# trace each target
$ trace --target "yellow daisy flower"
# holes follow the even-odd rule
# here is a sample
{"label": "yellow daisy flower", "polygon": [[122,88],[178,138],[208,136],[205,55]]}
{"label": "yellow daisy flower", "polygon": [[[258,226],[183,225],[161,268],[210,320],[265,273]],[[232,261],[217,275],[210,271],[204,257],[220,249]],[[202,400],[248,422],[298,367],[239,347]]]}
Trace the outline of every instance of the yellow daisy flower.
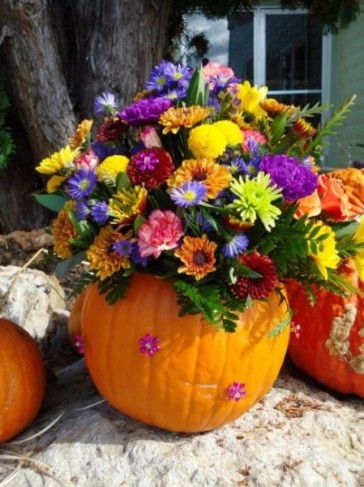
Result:
{"label": "yellow daisy flower", "polygon": [[212,125],[213,127],[217,127],[224,135],[227,141],[227,144],[231,145],[235,145],[242,144],[243,140],[243,134],[241,130],[238,125],[231,121],[227,120],[222,120],[217,122]]}
{"label": "yellow daisy flower", "polygon": [[[313,228],[321,227],[313,239],[308,238],[308,240],[310,255],[315,262],[324,279],[328,280],[328,273],[327,269],[337,269],[340,259],[336,246],[335,234],[331,227],[320,221],[318,221]],[[325,234],[327,234],[326,238],[322,241],[318,241],[318,238]]]}
{"label": "yellow daisy flower", "polygon": [[72,224],[69,218],[67,213],[67,209],[73,208],[73,202],[68,201],[65,205],[64,208],[60,210],[56,218],[53,222],[51,228],[51,233],[54,239],[54,250],[57,255],[63,259],[66,259],[73,256],[70,240],[77,237],[77,233]]}
{"label": "yellow daisy flower", "polygon": [[47,183],[47,192],[50,193],[51,193],[57,190],[60,185],[68,178],[65,176],[64,176],[55,175],[51,177]]}
{"label": "yellow daisy flower", "polygon": [[232,179],[232,176],[228,168],[208,159],[192,159],[183,161],[181,165],[166,182],[169,187],[177,187],[188,181],[198,181],[206,185],[208,198],[216,198],[220,191],[228,187]]}
{"label": "yellow daisy flower", "polygon": [[86,140],[90,133],[92,127],[93,121],[94,120],[91,120],[85,119],[77,126],[75,134],[70,137],[69,140],[69,144],[72,150],[74,150],[82,146]]}
{"label": "yellow daisy flower", "polygon": [[131,239],[133,231],[131,230],[124,235],[113,230],[110,226],[107,226],[102,228],[99,234],[94,240],[93,244],[89,248],[86,254],[90,264],[90,269],[96,270],[96,274],[102,281],[121,269],[127,269],[131,267],[131,262],[129,258],[118,253],[113,249],[113,245],[118,242]]}
{"label": "yellow daisy flower", "polygon": [[164,134],[171,132],[175,135],[181,127],[191,128],[195,125],[208,117],[212,112],[214,108],[210,108],[198,106],[190,106],[188,107],[172,107],[162,114],[159,119],[159,124],[164,126],[163,133]]}
{"label": "yellow daisy flower", "polygon": [[226,149],[227,143],[226,137],[218,128],[213,125],[204,124],[193,128],[190,132],[188,140],[188,146],[195,158],[206,158],[212,160],[222,155]]}
{"label": "yellow daisy flower", "polygon": [[255,86],[251,86],[250,81],[244,81],[244,84],[237,84],[237,99],[240,103],[236,107],[238,111],[247,112],[251,114],[256,118],[261,118],[266,116],[266,112],[260,107],[260,102],[266,97],[268,90],[267,86],[260,87],[259,89]]}
{"label": "yellow daisy flower", "polygon": [[104,159],[99,166],[97,172],[98,179],[115,185],[116,178],[119,172],[126,172],[127,167],[130,160],[125,156],[121,155],[113,155]]}
{"label": "yellow daisy flower", "polygon": [[43,159],[40,163],[35,169],[41,174],[52,175],[57,172],[72,165],[74,160],[78,154],[78,150],[72,150],[68,144],[58,152],[53,153],[50,157]]}
{"label": "yellow daisy flower", "polygon": [[207,236],[205,233],[201,238],[195,237],[185,236],[182,245],[175,252],[175,256],[179,258],[182,261],[183,265],[178,268],[178,273],[184,273],[188,275],[194,276],[196,280],[200,280],[208,274],[216,270],[215,264],[216,260],[214,254],[217,244],[214,242],[209,241]]}
{"label": "yellow daisy flower", "polygon": [[109,201],[109,212],[115,223],[122,225],[124,225],[132,223],[138,215],[143,213],[146,207],[148,191],[143,186],[136,186],[131,189],[127,189],[123,188],[116,193]]}

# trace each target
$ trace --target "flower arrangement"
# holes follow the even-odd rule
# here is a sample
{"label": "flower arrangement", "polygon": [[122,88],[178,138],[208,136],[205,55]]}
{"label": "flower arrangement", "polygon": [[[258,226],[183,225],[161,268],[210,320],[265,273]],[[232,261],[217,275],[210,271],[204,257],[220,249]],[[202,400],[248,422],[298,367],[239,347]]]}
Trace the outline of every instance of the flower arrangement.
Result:
{"label": "flower arrangement", "polygon": [[255,300],[265,300],[273,290],[280,292],[279,283],[293,277],[305,285],[313,283],[343,293],[348,291],[348,284],[340,276],[340,264],[349,257],[354,257],[359,269],[363,269],[364,247],[364,221],[352,211],[340,181],[319,172],[324,137],[331,134],[349,109],[352,99],[326,121],[323,127],[316,128],[307,119],[331,107],[317,104],[303,107],[289,106],[267,97],[267,87],[258,88],[236,78],[230,68],[211,63],[198,70],[164,61],[152,70],[143,93],[138,93],[131,104],[122,109],[118,107],[113,93],[105,93],[95,99],[95,119],[81,122],[67,146],[40,162],[36,171],[49,176],[46,192],[36,195],[37,201],[58,213],[50,229],[54,239],[54,252],[61,261],[58,266],[62,271],[85,260],[89,266],[79,287],[96,280],[100,290],[111,304],[124,297],[131,275],[135,272],[151,273],[162,279],[172,280],[182,315],[200,313],[209,321],[228,331],[234,331],[236,316]]}

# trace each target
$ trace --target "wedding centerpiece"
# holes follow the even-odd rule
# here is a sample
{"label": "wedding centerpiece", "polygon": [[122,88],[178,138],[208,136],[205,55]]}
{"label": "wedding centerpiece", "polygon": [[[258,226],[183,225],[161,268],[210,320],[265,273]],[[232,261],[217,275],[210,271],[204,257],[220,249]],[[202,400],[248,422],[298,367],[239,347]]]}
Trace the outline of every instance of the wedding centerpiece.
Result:
{"label": "wedding centerpiece", "polygon": [[196,70],[165,60],[152,70],[143,92],[138,93],[130,106],[119,107],[113,93],[104,93],[95,100],[95,119],[81,121],[68,145],[40,162],[37,172],[50,176],[45,193],[35,195],[39,202],[58,213],[50,228],[61,273],[79,262],[87,262],[88,268],[77,289],[88,286],[83,309],[82,332],[87,366],[100,392],[117,408],[140,421],[176,431],[201,431],[211,429],[234,419],[263,396],[275,380],[286,352],[290,326],[290,311],[283,282],[291,277],[308,286],[312,283],[342,294],[350,290],[350,285],[338,272],[341,261],[361,254],[364,240],[355,219],[330,220],[333,203],[340,208],[344,200],[332,197],[338,182],[318,176],[324,139],[342,120],[353,100],[349,101],[318,129],[307,120],[329,108],[318,104],[304,107],[289,106],[267,97],[268,87],[259,88],[236,78],[230,68],[212,63]]}

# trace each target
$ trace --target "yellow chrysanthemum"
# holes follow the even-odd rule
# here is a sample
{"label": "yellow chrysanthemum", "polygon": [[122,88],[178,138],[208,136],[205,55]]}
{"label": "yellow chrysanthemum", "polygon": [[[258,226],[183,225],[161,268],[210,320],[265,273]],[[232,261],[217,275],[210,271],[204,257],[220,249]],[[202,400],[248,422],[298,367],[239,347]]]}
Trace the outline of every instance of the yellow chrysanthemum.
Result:
{"label": "yellow chrysanthemum", "polygon": [[222,155],[226,149],[227,143],[226,137],[224,135],[218,128],[211,125],[205,124],[193,128],[190,132],[188,140],[188,146],[195,158],[204,158],[212,160]]}
{"label": "yellow chrysanthemum", "polygon": [[159,124],[164,126],[163,133],[164,134],[171,132],[175,134],[178,132],[181,127],[191,128],[201,121],[206,119],[210,115],[214,108],[210,108],[198,106],[190,106],[188,107],[172,107],[162,114],[159,119]]}
{"label": "yellow chrysanthemum", "polygon": [[228,168],[208,159],[192,159],[183,161],[181,165],[166,182],[169,187],[177,187],[188,181],[198,181],[206,185],[208,198],[216,198],[220,191],[228,187],[232,179],[232,176]]}
{"label": "yellow chrysanthemum", "polygon": [[364,217],[362,217],[360,221],[357,229],[353,237],[354,241],[361,244],[364,243]]}
{"label": "yellow chrysanthemum", "polygon": [[240,103],[236,106],[237,110],[243,112],[247,112],[257,118],[261,118],[266,116],[266,112],[260,107],[260,102],[266,97],[268,90],[267,86],[260,87],[259,89],[255,86],[251,86],[250,81],[244,81],[244,84],[236,84],[237,92],[236,98]]}
{"label": "yellow chrysanthemum", "polygon": [[57,255],[63,259],[67,259],[73,255],[70,240],[77,237],[77,233],[74,228],[69,218],[67,213],[67,209],[73,208],[73,202],[67,202],[64,207],[64,208],[60,210],[56,218],[53,222],[51,228],[51,233],[54,239],[54,250]]}
{"label": "yellow chrysanthemum", "polygon": [[178,273],[183,273],[189,275],[194,276],[196,280],[200,280],[208,274],[216,270],[214,265],[216,261],[214,254],[217,244],[214,242],[209,241],[207,236],[205,233],[201,238],[195,237],[185,236],[182,245],[175,252],[175,256],[179,258],[184,265],[178,268]]}
{"label": "yellow chrysanthemum", "polygon": [[77,126],[75,134],[69,138],[69,144],[72,150],[74,150],[82,146],[86,140],[90,133],[92,127],[93,121],[91,120],[85,119]]}
{"label": "yellow chrysanthemum", "polygon": [[97,173],[98,178],[100,181],[104,181],[109,183],[114,184],[118,173],[121,172],[126,172],[127,167],[130,160],[125,156],[121,155],[113,155],[104,159],[98,168]]}
{"label": "yellow chrysanthemum", "polygon": [[122,225],[129,224],[133,222],[137,216],[143,213],[145,209],[147,201],[147,190],[141,186],[136,186],[131,189],[121,188],[109,201],[109,213],[114,220],[114,223]]}
{"label": "yellow chrysanthemum", "polygon": [[57,190],[60,185],[68,178],[65,176],[64,176],[55,175],[51,177],[47,183],[47,192],[50,193],[51,193]]}
{"label": "yellow chrysanthemum", "polygon": [[53,153],[50,157],[43,159],[40,163],[36,168],[39,173],[48,175],[52,175],[59,171],[72,165],[74,160],[78,154],[77,150],[73,151],[68,144],[58,152]]}
{"label": "yellow chrysanthemum", "polygon": [[278,102],[276,99],[270,98],[262,100],[259,104],[259,105],[268,115],[269,116],[273,118],[280,114],[284,113],[287,109],[288,110],[288,114],[289,116],[294,115],[293,114],[297,108],[293,105],[288,105]]}
{"label": "yellow chrysanthemum", "polygon": [[227,141],[227,144],[231,145],[235,145],[242,144],[243,140],[243,134],[241,130],[238,125],[231,121],[227,120],[222,120],[214,123],[212,126],[218,128],[224,135]]}
{"label": "yellow chrysanthemum", "polygon": [[[308,240],[310,255],[312,257],[324,279],[328,279],[328,273],[327,269],[337,269],[340,259],[336,246],[335,234],[331,227],[319,221],[312,227],[315,228],[320,227],[313,239],[313,244],[311,239]],[[318,241],[319,238],[327,233],[326,239]]]}
{"label": "yellow chrysanthemum", "polygon": [[118,253],[113,249],[113,245],[118,242],[125,240],[129,240],[132,236],[132,232],[131,230],[124,235],[113,230],[110,226],[103,227],[99,234],[95,239],[93,243],[89,248],[86,254],[90,264],[90,269],[96,270],[96,274],[102,281],[121,269],[127,269],[131,267],[131,263],[129,258]]}

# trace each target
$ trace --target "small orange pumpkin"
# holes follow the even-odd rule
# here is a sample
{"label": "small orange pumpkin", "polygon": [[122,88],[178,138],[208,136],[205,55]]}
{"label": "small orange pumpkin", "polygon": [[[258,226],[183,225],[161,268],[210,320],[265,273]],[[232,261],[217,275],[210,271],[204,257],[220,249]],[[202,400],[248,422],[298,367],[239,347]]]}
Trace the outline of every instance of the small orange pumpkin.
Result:
{"label": "small orange pumpkin", "polygon": [[77,296],[70,313],[67,326],[68,326],[68,335],[72,346],[76,347],[77,336],[81,336],[81,318],[83,305],[87,288],[84,288],[81,293]]}
{"label": "small orange pumpkin", "polygon": [[19,433],[33,421],[37,414],[43,401],[45,389],[45,369],[43,360],[37,344],[30,334],[18,325],[2,317],[0,321],[0,442],[6,441]]}
{"label": "small orange pumpkin", "polygon": [[[314,307],[310,305],[307,294],[297,281],[290,281],[287,285],[288,300],[293,311],[293,330],[288,347],[289,355],[296,366],[319,382],[333,390],[344,393],[353,393],[364,398],[364,297],[353,293],[348,297],[343,297],[321,288],[313,287],[316,300]],[[346,279],[358,288],[364,291],[364,286],[359,279],[353,262],[349,260],[341,269]]]}
{"label": "small orange pumpkin", "polygon": [[85,345],[85,356],[87,367],[97,388],[112,406],[136,420],[171,431],[196,432],[211,430],[235,419],[263,397],[275,381],[283,362],[288,345],[290,317],[287,312],[287,303],[274,291],[267,301],[254,301],[253,305],[242,314],[235,333],[226,333],[203,321],[199,315],[178,316],[179,309],[172,284],[147,274],[134,273],[125,298],[110,306],[99,293],[96,284],[88,288],[83,306],[82,329]]}
{"label": "small orange pumpkin", "polygon": [[339,179],[342,183],[346,194],[347,194],[349,201],[351,205],[350,211],[349,218],[354,218],[364,212],[364,170],[351,167],[349,168],[343,168],[328,172],[326,176],[333,177]]}

